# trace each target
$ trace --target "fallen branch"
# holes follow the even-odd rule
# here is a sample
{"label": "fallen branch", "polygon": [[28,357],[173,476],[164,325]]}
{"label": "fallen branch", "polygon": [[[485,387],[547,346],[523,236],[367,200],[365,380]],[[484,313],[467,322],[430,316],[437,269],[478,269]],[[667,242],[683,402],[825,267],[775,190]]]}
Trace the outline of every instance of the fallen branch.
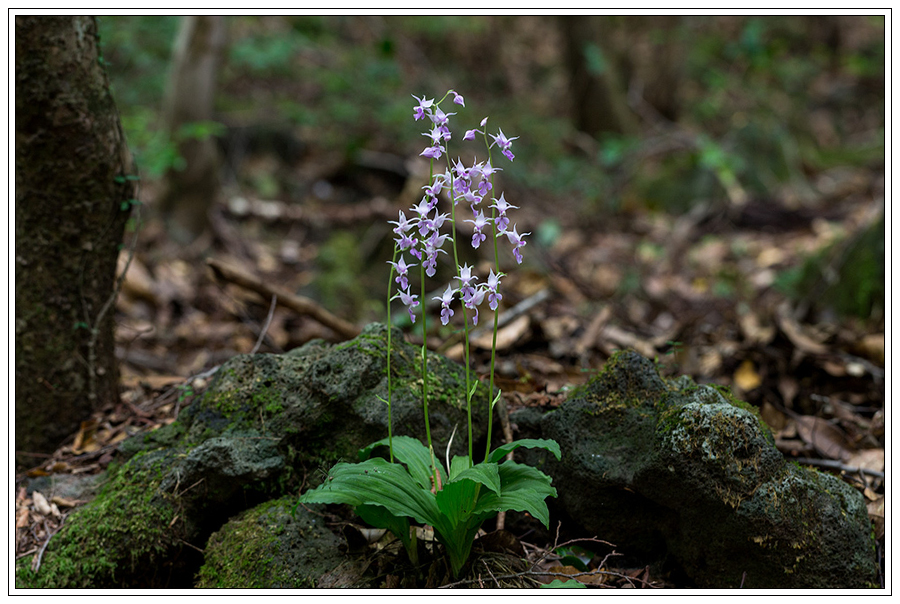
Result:
{"label": "fallen branch", "polygon": [[68,514],[62,516],[60,523],[52,532],[50,531],[46,520],[44,520],[43,527],[47,536],[46,539],[38,551],[36,557],[32,560],[31,569],[36,574],[40,570],[43,555],[51,539],[62,527]]}
{"label": "fallen branch", "polygon": [[[498,330],[510,323],[550,297],[551,293],[550,288],[543,288],[536,293],[520,302],[513,307],[500,314],[497,323]],[[445,354],[451,358],[459,358],[462,354],[461,346],[457,347],[464,339],[464,334],[460,331],[452,335],[441,345],[436,349],[440,353]],[[480,338],[489,337],[494,324],[488,322],[489,327],[476,328],[469,334],[470,342],[474,342]]]}
{"label": "fallen branch", "polygon": [[884,472],[877,471],[862,467],[847,465],[838,460],[807,458],[789,458],[789,460],[800,464],[840,471],[849,474],[863,474],[872,476],[883,480],[885,476]]}
{"label": "fallen branch", "polygon": [[360,331],[356,326],[333,314],[311,299],[290,293],[283,289],[266,283],[254,275],[249,274],[235,267],[227,265],[216,259],[209,259],[207,263],[214,273],[216,277],[254,292],[267,301],[276,296],[279,305],[312,318],[332,330],[343,339],[351,339],[357,336]]}
{"label": "fallen branch", "polygon": [[267,333],[272,320],[277,303],[277,296],[273,295],[265,324],[261,330],[257,341],[250,353],[252,355],[257,353]]}

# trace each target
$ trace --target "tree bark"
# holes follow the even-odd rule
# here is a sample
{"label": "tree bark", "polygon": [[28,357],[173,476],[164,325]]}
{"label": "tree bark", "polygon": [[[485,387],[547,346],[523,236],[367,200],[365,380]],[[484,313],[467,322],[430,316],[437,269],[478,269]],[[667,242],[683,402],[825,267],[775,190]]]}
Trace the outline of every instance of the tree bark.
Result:
{"label": "tree bark", "polygon": [[226,24],[223,16],[185,16],[174,46],[171,71],[163,111],[163,118],[168,135],[178,143],[178,150],[184,164],[170,168],[165,175],[157,202],[165,218],[170,236],[181,243],[190,243],[210,227],[209,211],[221,193],[221,184],[219,176],[220,160],[217,146],[211,137],[183,136],[182,127],[187,124],[212,120],[214,116],[215,85],[226,42]]}
{"label": "tree bark", "polygon": [[[627,104],[627,88],[621,80],[613,55],[600,33],[600,16],[561,16],[558,21],[564,42],[564,57],[569,77],[569,94],[572,116],[576,128],[595,137],[604,133],[624,134],[633,133],[636,129],[636,121]],[[593,50],[595,61],[589,61],[589,54]]]}
{"label": "tree bark", "polygon": [[102,404],[118,401],[118,373],[114,343],[115,278],[117,257],[135,193],[133,166],[98,48],[97,23],[93,17],[16,16],[15,101],[15,229],[16,241],[15,274],[15,441],[17,463],[34,463],[38,459],[18,453],[50,453]]}

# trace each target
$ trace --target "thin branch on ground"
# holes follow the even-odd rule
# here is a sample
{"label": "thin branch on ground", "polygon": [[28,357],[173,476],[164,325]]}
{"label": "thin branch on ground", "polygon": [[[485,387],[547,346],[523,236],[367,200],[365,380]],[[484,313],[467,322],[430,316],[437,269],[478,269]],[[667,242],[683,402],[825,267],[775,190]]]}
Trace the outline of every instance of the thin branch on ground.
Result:
{"label": "thin branch on ground", "polygon": [[840,461],[827,459],[803,458],[793,458],[789,460],[804,465],[806,465],[844,472],[848,474],[864,474],[884,480],[886,473],[857,466],[852,466],[846,465]]}
{"label": "thin branch on ground", "polygon": [[269,328],[274,315],[274,311],[277,304],[277,296],[273,294],[266,321],[260,332],[258,339],[250,353],[252,355],[257,353],[261,345],[264,340]]}
{"label": "thin branch on ground", "polygon": [[311,299],[293,294],[287,291],[264,282],[259,278],[215,259],[210,259],[206,262],[218,278],[254,292],[266,299],[277,298],[279,304],[302,315],[306,315],[334,331],[340,338],[351,339],[360,334],[359,328],[345,320],[338,317]]}

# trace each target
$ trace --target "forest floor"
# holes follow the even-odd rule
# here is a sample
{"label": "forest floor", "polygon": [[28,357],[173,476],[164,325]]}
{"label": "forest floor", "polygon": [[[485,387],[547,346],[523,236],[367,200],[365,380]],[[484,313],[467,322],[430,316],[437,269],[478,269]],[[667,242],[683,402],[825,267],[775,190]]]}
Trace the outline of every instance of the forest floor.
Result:
{"label": "forest floor", "polygon": [[[283,353],[316,338],[341,342],[370,321],[383,321],[392,246],[391,220],[418,200],[428,172],[405,144],[391,125],[399,91],[430,90],[446,80],[489,99],[492,125],[506,109],[538,137],[516,129],[523,154],[496,183],[517,210],[518,232],[530,232],[521,267],[504,250],[500,333],[497,339],[496,379],[510,410],[525,406],[552,408],[599,370],[613,351],[630,348],[657,362],[663,376],[688,375],[698,382],[724,385],[758,408],[786,458],[838,475],[863,493],[885,567],[886,313],[884,302],[865,319],[843,318],[818,304],[848,251],[845,244],[884,215],[884,23],[851,16],[841,20],[843,62],[808,49],[824,31],[818,20],[701,18],[684,22],[689,73],[681,90],[685,115],[677,123],[645,119],[638,146],[607,166],[604,157],[616,149],[562,126],[565,68],[554,21],[540,16],[443,20],[370,17],[306,19],[233,17],[231,49],[217,96],[225,126],[223,197],[213,209],[211,232],[188,244],[174,242],[154,203],[158,182],[142,172],[140,226],[127,234],[119,269],[126,270],[117,303],[117,350],[121,365],[121,400],[100,410],[50,456],[16,472],[16,558],[31,556],[37,565],[50,538],[82,500],[26,491],[28,477],[99,474],[114,460],[121,440],[170,423],[205,388],[217,367],[237,353]],[[177,18],[105,17],[103,52],[131,146],[144,152],[142,169],[152,174],[155,129]],[[749,188],[746,203],[697,203],[698,187],[684,193],[686,181],[734,169],[744,161],[752,168],[739,174],[765,184]],[[428,303],[429,347],[461,361],[460,322],[440,326],[438,303]],[[783,277],[815,251],[826,251],[813,284],[794,298],[784,294]],[[643,569],[617,569],[605,587],[677,587]],[[490,370],[490,333],[475,331],[471,364],[482,378]],[[638,30],[621,29],[628,57],[639,57],[654,47]],[[520,166],[548,188],[581,192],[570,195],[527,189],[511,170]],[[422,342],[420,322],[414,331],[398,302],[392,318],[411,341]],[[261,137],[282,148],[256,148],[246,136],[259,124],[276,125]],[[462,258],[484,276],[490,267],[485,247]],[[608,180],[622,199],[614,202],[589,192]],[[648,210],[654,203],[693,207],[683,214]],[[540,167],[523,161],[529,154],[559,156]],[[810,138],[821,154],[798,154],[795,146]],[[771,186],[765,172],[786,173],[792,182]],[[155,148],[157,163],[172,162],[168,149]],[[484,80],[486,54],[495,54],[491,77]],[[491,311],[484,305],[479,326],[492,324]],[[403,123],[410,128],[412,111],[402,106]],[[554,539],[527,552],[537,557]],[[434,283],[451,278],[445,266]]]}
{"label": "forest floor", "polygon": [[[522,191],[519,230],[535,232],[528,262],[504,278],[496,376],[510,410],[523,406],[555,407],[565,401],[566,393],[592,376],[614,350],[630,348],[658,362],[664,376],[686,374],[698,381],[729,385],[739,397],[758,406],[784,456],[840,476],[865,495],[880,545],[884,545],[885,441],[885,320],[811,319],[773,287],[777,272],[796,264],[804,253],[821,248],[841,234],[864,228],[879,210],[879,181],[864,180],[829,206],[828,218],[807,215],[777,206],[752,203],[736,212],[677,217],[643,212],[587,223],[553,199],[527,199]],[[386,290],[385,249],[389,249],[389,224],[399,208],[380,194],[343,204],[313,203],[306,207],[234,198],[216,209],[214,234],[185,247],[169,241],[162,222],[152,214],[152,191],[144,190],[149,217],[140,230],[134,252],[124,249],[121,266],[131,259],[118,302],[118,339],[122,370],[122,402],[102,410],[52,456],[16,478],[16,557],[38,553],[69,511],[82,502],[25,493],[18,480],[30,475],[98,473],[116,457],[116,445],[126,437],[170,423],[204,386],[215,368],[236,353],[287,351],[316,337],[336,342],[347,338],[315,318],[315,309],[328,311],[357,329],[378,316]],[[428,346],[460,359],[459,326],[442,330],[432,306]],[[473,333],[473,367],[483,377],[490,367],[490,333]],[[607,586],[667,585],[642,569],[622,569]],[[347,268],[385,277],[375,294],[360,290]],[[541,239],[543,216],[553,216],[559,229]],[[340,247],[341,233],[360,243],[355,255]],[[291,299],[303,295],[310,306],[298,306]],[[485,308],[481,325],[491,325],[490,311]],[[422,338],[407,330],[411,341]]]}

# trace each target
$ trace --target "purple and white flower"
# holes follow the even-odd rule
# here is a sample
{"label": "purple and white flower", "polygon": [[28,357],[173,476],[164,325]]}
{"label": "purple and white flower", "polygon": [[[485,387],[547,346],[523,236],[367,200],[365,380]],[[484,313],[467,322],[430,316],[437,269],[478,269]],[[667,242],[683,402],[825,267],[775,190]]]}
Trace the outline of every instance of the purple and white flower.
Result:
{"label": "purple and white flower", "polygon": [[442,296],[437,296],[432,299],[441,301],[442,308],[441,313],[441,320],[443,325],[447,325],[450,319],[454,315],[454,311],[449,307],[457,290],[448,285]]}
{"label": "purple and white flower", "polygon": [[474,226],[474,231],[472,241],[472,247],[476,249],[480,246],[481,243],[485,241],[486,235],[482,232],[485,226],[489,225],[489,221],[482,212],[476,210],[474,214],[474,220],[466,220],[466,222],[471,222]]}
{"label": "purple and white flower", "polygon": [[402,254],[398,262],[388,261],[397,271],[398,275],[395,280],[399,285],[402,290],[406,290],[409,288],[408,277],[408,269],[417,265],[415,264],[407,264]]}
{"label": "purple and white flower", "polygon": [[408,288],[406,291],[401,291],[393,298],[400,297],[402,303],[408,307],[410,318],[412,323],[415,323],[416,318],[413,309],[419,305],[419,301],[415,299],[419,296],[413,293],[412,295]]}
{"label": "purple and white flower", "polygon": [[430,112],[432,107],[434,103],[434,99],[429,100],[425,100],[424,94],[421,99],[413,95],[412,95],[419,103],[414,109],[414,117],[416,121],[425,117],[425,113],[426,111]]}
{"label": "purple and white flower", "polygon": [[464,298],[464,304],[469,310],[474,310],[473,319],[473,325],[477,325],[478,319],[478,307],[483,301],[485,294],[485,290],[479,286],[478,288],[474,288],[468,296]]}
{"label": "purple and white flower", "polygon": [[520,137],[507,138],[500,128],[498,135],[490,135],[494,140],[491,146],[495,144],[500,146],[502,152],[511,162],[515,159],[510,149],[513,141]]}
{"label": "purple and white flower", "polygon": [[492,311],[496,311],[503,295],[498,292],[500,279],[503,275],[502,273],[496,274],[491,269],[486,285],[489,305]]}
{"label": "purple and white flower", "polygon": [[514,247],[513,252],[518,264],[521,264],[523,260],[520,250],[527,243],[522,239],[526,236],[530,234],[530,232],[519,235],[514,224],[512,231],[507,230],[505,232],[510,242]]}
{"label": "purple and white flower", "polygon": [[504,193],[501,193],[500,199],[495,199],[493,204],[490,207],[495,209],[500,213],[496,221],[496,226],[499,233],[504,233],[508,227],[509,221],[506,212],[510,209],[519,209],[515,206],[508,203],[505,199]]}

